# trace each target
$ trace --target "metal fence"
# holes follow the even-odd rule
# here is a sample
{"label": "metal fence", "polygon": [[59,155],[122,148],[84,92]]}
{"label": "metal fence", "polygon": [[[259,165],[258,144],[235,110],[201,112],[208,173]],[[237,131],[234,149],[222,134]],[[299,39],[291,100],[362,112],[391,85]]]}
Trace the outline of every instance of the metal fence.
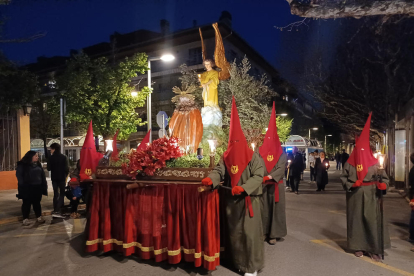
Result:
{"label": "metal fence", "polygon": [[8,114],[0,114],[0,171],[11,171],[16,169],[16,164],[18,160],[18,134],[17,125],[16,114],[12,113],[11,114],[7,113]]}

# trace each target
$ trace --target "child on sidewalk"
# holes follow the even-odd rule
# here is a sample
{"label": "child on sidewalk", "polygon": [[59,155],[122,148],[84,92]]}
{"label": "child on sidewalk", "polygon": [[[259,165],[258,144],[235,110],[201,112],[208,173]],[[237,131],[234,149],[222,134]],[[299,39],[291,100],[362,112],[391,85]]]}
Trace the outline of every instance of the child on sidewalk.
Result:
{"label": "child on sidewalk", "polygon": [[80,186],[79,185],[75,186],[73,185],[76,183],[80,184],[76,178],[72,178],[69,183],[71,183],[70,188],[67,192],[67,196],[70,201],[71,210],[71,214],[70,217],[74,219],[80,217],[80,215],[77,211],[80,199],[82,196],[82,190]]}

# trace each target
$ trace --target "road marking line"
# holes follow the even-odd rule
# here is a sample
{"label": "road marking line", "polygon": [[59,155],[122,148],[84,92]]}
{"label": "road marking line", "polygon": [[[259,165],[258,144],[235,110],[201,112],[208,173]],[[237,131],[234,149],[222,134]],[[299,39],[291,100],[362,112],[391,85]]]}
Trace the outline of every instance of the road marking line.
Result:
{"label": "road marking line", "polygon": [[[377,262],[374,261],[370,258],[365,256],[361,258],[358,258],[362,260],[372,264],[383,268],[405,276],[414,276],[414,274],[389,265],[383,264],[385,263]],[[346,241],[346,239],[333,239],[331,240],[311,240],[311,242],[315,243],[340,252],[345,254],[349,256],[353,256],[352,255],[327,243],[327,241]],[[394,237],[390,239],[400,239]]]}
{"label": "road marking line", "polygon": [[[319,243],[320,242],[326,243],[333,242],[345,242],[348,240],[345,238],[341,238],[339,239],[319,239],[311,240],[311,242]],[[391,240],[404,240],[398,237],[390,237]]]}
{"label": "road marking line", "polygon": [[342,212],[344,211],[335,210],[331,210],[327,212],[329,212],[335,214],[343,215],[346,216],[346,213]]}

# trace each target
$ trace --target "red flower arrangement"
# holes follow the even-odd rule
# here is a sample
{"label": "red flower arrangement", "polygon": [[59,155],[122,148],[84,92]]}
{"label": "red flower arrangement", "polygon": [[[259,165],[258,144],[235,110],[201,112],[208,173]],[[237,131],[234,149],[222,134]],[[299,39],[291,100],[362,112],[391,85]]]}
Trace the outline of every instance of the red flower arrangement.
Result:
{"label": "red flower arrangement", "polygon": [[153,141],[151,145],[147,145],[143,150],[132,151],[128,156],[129,163],[122,163],[122,169],[124,174],[129,176],[133,179],[136,179],[137,175],[141,173],[151,176],[154,175],[155,171],[162,168],[166,167],[166,161],[176,158],[181,157],[182,153],[180,149],[178,144],[179,140],[175,137],[168,138],[164,137]]}

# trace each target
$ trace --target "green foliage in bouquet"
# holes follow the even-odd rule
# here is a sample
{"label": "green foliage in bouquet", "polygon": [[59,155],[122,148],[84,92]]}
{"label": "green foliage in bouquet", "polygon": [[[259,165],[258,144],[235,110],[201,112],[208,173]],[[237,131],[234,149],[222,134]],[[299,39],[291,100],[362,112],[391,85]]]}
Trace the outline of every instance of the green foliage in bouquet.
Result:
{"label": "green foliage in bouquet", "polygon": [[182,168],[208,168],[210,164],[210,147],[208,141],[210,139],[216,140],[215,160],[215,164],[217,164],[226,150],[227,150],[228,136],[228,129],[223,129],[216,126],[210,126],[204,129],[202,141],[198,147],[203,149],[203,156],[202,160],[198,160],[197,154],[189,154],[167,162],[167,167]]}

